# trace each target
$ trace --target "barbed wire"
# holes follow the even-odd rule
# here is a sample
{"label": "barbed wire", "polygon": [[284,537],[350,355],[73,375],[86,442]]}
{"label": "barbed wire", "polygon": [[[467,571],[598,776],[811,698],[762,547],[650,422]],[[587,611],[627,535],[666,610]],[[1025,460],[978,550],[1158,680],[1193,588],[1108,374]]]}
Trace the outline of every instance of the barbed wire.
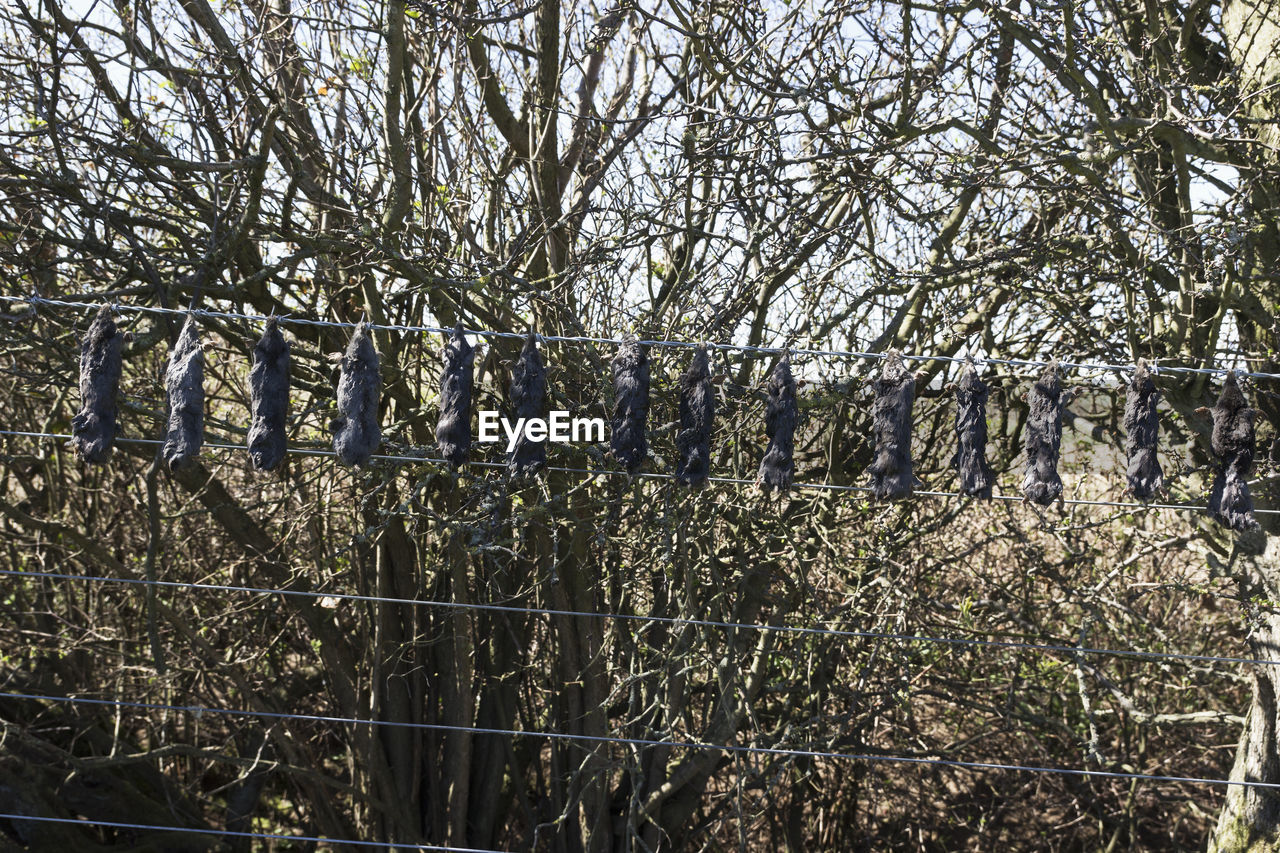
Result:
{"label": "barbed wire", "polygon": [[67,818],[25,815],[12,813],[0,813],[0,819],[94,826],[161,832],[191,833],[209,836],[228,836],[241,838],[323,843],[333,845],[346,845],[384,849],[434,851],[445,853],[503,853],[503,851],[481,848],[462,847],[406,842],[385,842],[275,833],[237,831],[222,829],[132,823],[89,818]]}
{"label": "barbed wire", "polygon": [[[192,315],[201,318],[266,322],[269,316],[207,309],[181,309],[108,302],[99,303],[53,299],[37,296],[0,295],[0,301],[4,302],[98,311],[106,303],[113,311],[180,316]],[[694,341],[667,339],[640,339],[639,344],[646,346],[690,349],[702,346],[721,351],[779,355],[783,354],[856,359],[883,359],[888,353],[861,351],[743,345],[710,341]],[[971,360],[978,365],[1001,365],[1015,367],[1045,367],[1054,362],[1008,358],[902,354],[905,361],[965,363]],[[1161,365],[1158,360],[1148,362],[1153,372],[1210,375],[1234,374],[1255,379],[1280,379],[1280,373],[1237,370],[1229,368],[1198,368],[1175,365]],[[1061,369],[1127,373],[1134,370],[1136,365],[1095,362],[1057,361]],[[547,342],[621,345],[625,339],[600,336],[568,336],[535,334],[539,341]],[[281,323],[308,326],[353,329],[358,323],[280,315],[275,318]],[[453,329],[441,326],[369,323],[370,328],[383,331],[449,334]],[[523,333],[464,328],[463,334],[487,338],[522,340],[527,336]]]}
{"label": "barbed wire", "polygon": [[349,601],[430,607],[439,609],[598,619],[674,626],[768,632],[795,635],[926,643],[1074,655],[1090,655],[1194,663],[1250,664],[1280,666],[1280,659],[1264,659],[1171,652],[1161,652],[1034,643],[1020,641],[946,637],[865,630],[808,627],[628,613],[600,612],[476,602],[460,602],[298,589],[128,578],[112,576],[0,569],[0,575],[20,578],[114,583],[144,587],[290,596],[320,600]]}
{"label": "barbed wire", "polygon": [[534,730],[522,730],[423,722],[380,720],[363,718],[179,705],[111,699],[0,692],[0,699],[27,699],[60,703],[189,713],[199,718],[205,714],[278,720],[288,720],[438,731],[477,735],[492,735],[508,737],[531,737],[592,744],[613,744],[642,747],[660,747],[714,751],[736,754],[890,763],[976,770],[991,770],[1193,784],[1205,784],[1263,789],[1280,789],[1280,783],[1201,777],[1163,775],[1121,771],[1098,770],[899,755],[888,753],[861,753],[737,744],[722,744],[691,740],[661,740]]}
{"label": "barbed wire", "polygon": [[[1208,508],[1204,505],[1113,501],[1097,499],[1064,499],[1060,502],[1066,505],[1095,506],[1140,510],[1172,510],[1206,512]],[[590,468],[548,465],[541,470],[590,476],[622,476],[642,479],[675,480],[675,475],[663,472],[628,472],[622,469]],[[447,460],[427,455],[428,448],[408,447],[405,451],[417,451],[422,453],[386,454],[372,454],[370,460],[400,463],[422,463],[448,466]],[[791,484],[793,489],[851,493],[871,493],[869,486],[800,482]],[[71,434],[10,430],[0,430],[0,436],[25,437],[70,440]],[[287,453],[306,456],[328,457],[337,456],[335,451],[321,447],[295,447],[286,448]],[[958,492],[931,490],[913,490],[912,496],[974,499]],[[754,479],[710,476],[708,482],[749,487],[757,485]],[[206,441],[201,447],[213,450],[245,451],[244,445]],[[117,437],[114,442],[124,444],[163,445],[163,440],[155,439]],[[504,462],[472,461],[466,466],[505,470],[509,467]],[[1023,496],[992,494],[991,500],[1024,504]],[[1280,509],[1253,509],[1254,514],[1280,514]]]}

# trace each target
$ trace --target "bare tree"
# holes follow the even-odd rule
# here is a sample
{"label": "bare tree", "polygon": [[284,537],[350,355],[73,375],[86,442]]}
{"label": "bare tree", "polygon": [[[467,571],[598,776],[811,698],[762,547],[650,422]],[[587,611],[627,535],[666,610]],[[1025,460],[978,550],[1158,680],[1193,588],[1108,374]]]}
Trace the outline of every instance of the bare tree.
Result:
{"label": "bare tree", "polygon": [[[334,723],[1,699],[0,812],[201,828],[183,839],[0,818],[0,834],[31,848],[142,845],[251,848],[226,830],[535,850],[987,848],[999,844],[1143,849],[1203,844],[1225,802],[1212,842],[1223,851],[1275,843],[1280,815],[1262,790],[820,759],[803,753],[842,752],[1277,782],[1275,668],[1091,654],[1101,647],[1238,656],[1241,613],[1256,657],[1275,658],[1275,530],[1237,536],[1189,515],[1073,505],[1063,510],[927,498],[882,507],[851,493],[795,489],[780,495],[625,475],[604,444],[551,449],[548,471],[518,482],[484,467],[377,462],[353,470],[295,453],[271,475],[219,448],[172,472],[141,439],[161,435],[164,362],[181,326],[173,315],[117,312],[125,342],[117,453],[107,466],[84,466],[61,445],[3,436],[1,519],[8,575],[2,691],[373,721]],[[18,3],[1,14],[0,295],[195,310],[205,336],[207,441],[245,445],[251,353],[264,328],[223,314],[277,315],[291,338],[289,446],[327,448],[347,327],[288,323],[293,318],[576,336],[734,342],[750,351],[713,350],[712,474],[754,479],[765,451],[766,381],[785,348],[1211,367],[1278,372],[1274,9],[1265,3],[994,3],[426,2]],[[800,355],[794,482],[863,486],[874,454],[870,360]],[[64,433],[78,409],[76,359],[92,314],[14,300],[3,305],[6,429]],[[380,438],[392,456],[435,448],[442,338],[377,329]],[[1091,371],[1064,416],[1062,476],[1069,497],[1119,498],[1124,485],[1123,383]],[[1204,503],[1209,457],[1209,420],[1194,413],[1219,391],[1208,374],[1158,372],[1165,483],[1179,501]],[[917,363],[912,469],[928,485],[954,492],[954,363]],[[603,417],[612,409],[611,346],[544,342],[550,406]],[[1032,371],[988,366],[991,458],[999,494],[1015,493]],[[674,474],[684,349],[652,347],[648,473]],[[506,406],[519,341],[476,338],[474,409]],[[1254,498],[1274,506],[1277,388],[1265,379],[1244,388],[1263,416]],[[48,573],[275,588],[271,595],[49,579]],[[901,639],[902,635],[1016,643],[1012,648]],[[780,749],[752,754],[686,746],[687,742]],[[1244,724],[1236,766],[1219,748]],[[588,478],[563,469],[614,466],[618,475]],[[503,461],[476,444],[472,461]],[[754,630],[751,622],[819,631]]]}

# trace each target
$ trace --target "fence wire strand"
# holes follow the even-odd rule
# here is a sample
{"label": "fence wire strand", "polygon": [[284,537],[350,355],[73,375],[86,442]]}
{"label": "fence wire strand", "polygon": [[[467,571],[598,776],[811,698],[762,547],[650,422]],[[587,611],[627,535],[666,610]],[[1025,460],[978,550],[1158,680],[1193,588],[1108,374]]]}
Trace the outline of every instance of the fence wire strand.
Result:
{"label": "fence wire strand", "polygon": [[189,833],[210,836],[225,836],[263,840],[277,840],[297,842],[309,842],[383,849],[434,851],[442,853],[504,853],[493,849],[447,846],[406,842],[384,842],[274,833],[237,831],[233,830],[134,823],[85,818],[66,818],[25,815],[13,813],[0,813],[0,818],[15,822],[26,821],[94,826],[147,831]]}
{"label": "fence wire strand", "polygon": [[546,731],[453,725],[441,723],[389,721],[363,718],[179,705],[111,699],[0,692],[0,699],[25,699],[50,702],[187,713],[198,717],[205,714],[278,720],[288,720],[382,727],[396,727],[469,734],[536,738],[592,744],[612,744],[639,747],[660,747],[724,752],[732,754],[872,762],[944,767],[982,771],[986,770],[1064,775],[1144,781],[1231,786],[1280,791],[1280,784],[1246,780],[1152,774],[1123,771],[1098,770],[901,755],[888,753],[862,753],[738,744],[722,744],[690,740],[662,740]]}
{"label": "fence wire strand", "polygon": [[1264,659],[1184,653],[1031,643],[1021,641],[947,637],[876,631],[733,622],[696,618],[530,607],[508,604],[443,601],[312,590],[125,578],[109,576],[0,569],[0,576],[121,584],[145,587],[266,595],[281,595],[305,598],[429,607],[443,609],[560,617],[587,618],[683,627],[687,626],[735,631],[759,631],[794,635],[925,643],[1075,655],[1081,654],[1151,660],[1197,663],[1249,664],[1280,666],[1280,659]]}
{"label": "fence wire strand", "polygon": [[[181,316],[190,314],[196,317],[264,323],[269,318],[265,315],[205,309],[180,309],[109,302],[96,303],[31,296],[0,295],[0,302],[95,311],[108,303],[114,311]],[[723,342],[664,339],[645,339],[638,342],[644,346],[689,349],[703,346],[720,351],[779,355],[783,354],[835,358],[879,360],[885,357],[886,353],[863,351],[741,345]],[[1161,364],[1157,360],[1149,363],[1153,372],[1205,375],[1222,375],[1230,373],[1256,379],[1280,379],[1280,374],[1218,367],[1200,368]],[[1134,370],[1135,365],[1094,362],[1057,361],[1061,369],[1126,373]],[[624,339],[601,336],[536,335],[540,341],[548,342],[620,345]],[[353,329],[358,323],[281,315],[276,318],[279,323],[310,326]],[[372,328],[380,331],[449,334],[453,329],[433,325],[369,324]],[[973,357],[973,362],[982,365],[1000,365],[1025,368],[1043,368],[1052,362],[1020,359]],[[523,340],[525,333],[463,328],[463,334],[485,338]],[[966,363],[970,358],[959,356],[902,354],[904,359],[917,362]]]}
{"label": "fence wire strand", "polygon": [[[0,692],[0,698],[187,713],[370,726],[393,726],[479,735],[540,738],[580,743],[706,750],[750,755],[890,763],[974,770],[1053,774],[1138,781],[1280,789],[1279,783],[961,760],[932,757],[665,739],[652,739],[379,720],[348,717],[177,705],[109,699]],[[151,587],[388,603],[439,608],[604,619],[631,622],[851,638],[1021,650],[1057,654],[1079,654],[1202,663],[1280,665],[1280,660],[1043,644],[1004,640],[941,637],[883,632],[734,622],[649,615],[578,611],[489,603],[463,603],[305,590],[9,570],[0,570],[0,575],[57,580],[115,583]],[[0,813],[2,819],[90,824],[110,827],[386,848],[395,847],[464,853],[497,853],[473,848],[418,844],[344,840],[317,837],[43,817]],[[647,339],[641,345],[687,349],[703,345],[726,352],[803,355],[828,358],[881,359],[884,353],[658,339]],[[112,304],[114,311],[250,322],[266,322],[267,316],[239,312],[198,309],[191,311],[153,306]],[[1229,374],[1256,379],[1280,379],[1278,373],[1154,364],[1156,372],[1207,375]],[[1202,505],[1067,499],[1063,504],[1138,509],[1207,510]],[[0,302],[96,311],[102,303],[0,295]],[[672,474],[549,465],[547,470],[594,476],[620,475],[662,480],[673,479]],[[444,465],[422,448],[407,448],[401,453],[376,454],[373,458],[384,462]],[[623,339],[598,336],[539,335],[544,342],[620,345]],[[1059,361],[1063,369],[1127,373],[1134,365]],[[373,324],[375,329],[391,332],[449,334],[452,329],[427,325]],[[355,328],[353,323],[281,315],[279,323],[336,328]],[[870,491],[869,487],[821,483],[796,483],[795,489],[861,493]],[[1019,359],[974,359],[976,363],[1024,368],[1045,367],[1049,362]],[[491,339],[522,339],[524,334],[482,329],[464,329],[464,334]],[[58,440],[72,437],[60,433],[0,430],[0,435]],[[941,355],[903,355],[910,361],[964,363],[967,358]],[[334,451],[319,447],[289,447],[288,453],[307,456],[334,456]],[[919,490],[915,496],[947,498],[966,497],[953,491]],[[713,476],[711,482],[751,487],[753,480]],[[212,442],[204,446],[214,450],[243,450],[239,444]],[[159,445],[158,439],[118,438],[119,443]],[[472,462],[474,468],[506,468],[502,463]],[[996,500],[1022,502],[1020,495],[995,495]],[[1257,513],[1276,514],[1280,510],[1258,509]]]}
{"label": "fence wire strand", "polygon": [[[1169,510],[1206,512],[1207,506],[1195,504],[1148,503],[1085,499],[1064,499],[1060,502],[1065,505],[1094,506],[1140,510]],[[628,472],[621,469],[591,468],[547,465],[541,470],[590,476],[619,476],[658,480],[676,480],[675,474],[662,472]],[[429,448],[406,447],[403,454],[372,454],[370,460],[395,463],[447,465],[446,460],[429,455]],[[801,482],[792,484],[792,489],[843,493],[871,493],[871,487],[822,483]],[[30,431],[0,430],[0,436],[5,436],[60,440],[70,440],[71,434]],[[332,458],[337,452],[323,447],[295,447],[286,448],[288,454]],[[975,499],[957,492],[934,490],[914,490],[912,495],[922,497]],[[750,487],[757,484],[753,479],[710,476],[707,481],[719,484]],[[213,441],[203,443],[202,449],[237,451],[248,451],[244,445]],[[163,441],[156,439],[116,437],[116,443],[147,445],[163,445]],[[480,461],[469,461],[465,466],[506,470],[507,463]],[[1004,502],[1025,503],[1023,496],[995,494],[990,499]],[[1280,514],[1280,509],[1254,508],[1254,514]]]}

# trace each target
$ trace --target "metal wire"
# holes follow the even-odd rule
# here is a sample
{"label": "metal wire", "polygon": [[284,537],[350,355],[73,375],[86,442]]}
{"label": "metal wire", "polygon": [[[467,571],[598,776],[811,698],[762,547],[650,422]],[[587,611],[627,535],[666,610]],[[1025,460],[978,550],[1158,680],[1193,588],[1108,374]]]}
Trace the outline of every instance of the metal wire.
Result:
{"label": "metal wire", "polygon": [[[0,295],[3,302],[92,310],[97,310],[108,304],[116,311],[165,315],[193,315],[197,317],[264,322],[268,319],[265,315],[198,309],[187,310],[151,306],[60,300],[36,296]],[[858,359],[883,359],[887,353],[783,347],[752,346],[727,343],[686,341],[665,339],[639,340],[639,344],[652,347],[693,348],[701,346],[728,352],[801,355]],[[1280,373],[1241,371],[1225,368],[1196,368],[1174,365],[1161,365],[1157,361],[1149,362],[1154,372],[1211,375],[1234,373],[1238,376],[1259,379],[1280,379]],[[1058,361],[1058,366],[1064,369],[1121,372],[1133,372],[1135,365]],[[572,336],[536,335],[540,341],[620,345],[623,339],[597,336]],[[285,315],[276,318],[279,323],[334,328],[355,328],[356,323],[303,318]],[[369,324],[374,330],[448,334],[454,329],[427,325]],[[1052,362],[1007,358],[972,359],[978,364],[994,364],[1018,367],[1046,367]],[[463,328],[465,334],[489,338],[524,340],[524,333]],[[903,354],[903,358],[910,361],[964,363],[970,359],[956,356]]]}
{"label": "metal wire", "polygon": [[[271,719],[289,719],[357,725],[398,726],[442,731],[640,746],[662,746],[738,753],[953,767],[963,769],[1057,774],[1148,781],[1280,789],[1280,784],[1260,782],[903,756],[669,740],[660,740],[389,721],[87,698],[10,693],[0,693],[0,698],[29,699],[65,703]],[[1051,653],[1103,655],[1148,659],[1239,664],[1280,665],[1280,660],[1123,650],[817,628],[524,607],[510,605],[430,601],[338,593],[65,574],[0,570],[3,575],[258,594],[282,595],[536,615],[569,616],[715,628],[1014,649]],[[490,853],[471,848],[340,840],[301,836],[0,814],[3,819],[95,824],[112,827],[269,839],[337,843],[371,847],[411,846],[415,849]],[[784,353],[837,358],[880,359],[884,353],[754,346],[707,342],[708,347],[724,351],[771,354]],[[153,306],[113,305],[113,310],[129,312],[265,322],[263,315],[200,309],[190,312]],[[1064,503],[1134,509],[1206,510],[1203,506],[1072,499]],[[1280,374],[1223,369],[1155,365],[1160,372],[1210,375],[1230,373],[1257,379],[1278,379]],[[0,295],[0,301],[89,310],[100,308],[96,303]],[[629,475],[625,471],[552,466],[548,470],[589,475],[621,475],[670,480],[674,475],[651,472]],[[1128,372],[1134,366],[1091,362],[1057,362],[1064,369]],[[593,336],[541,336],[542,341],[620,345],[621,339]],[[371,324],[376,330],[446,334],[452,329],[423,325]],[[443,464],[443,460],[424,455],[379,454],[372,457],[381,461]],[[285,316],[279,322],[322,327],[353,328],[358,324]],[[800,482],[795,488],[843,492],[867,492],[867,487]],[[1018,367],[1044,367],[1048,361],[991,358],[982,362]],[[489,338],[523,339],[524,334],[465,328],[463,333]],[[691,348],[700,342],[653,339],[639,341],[646,346]],[[0,435],[69,440],[65,434],[0,430]],[[905,355],[911,361],[965,362],[964,357]],[[330,456],[335,452],[321,448],[291,447],[288,452],[301,455]],[[752,486],[753,480],[713,476],[712,482]],[[954,492],[922,490],[914,494],[935,497],[964,497]],[[241,445],[208,443],[210,449],[241,450]],[[139,444],[161,444],[155,439],[117,439]],[[996,500],[1021,501],[1019,496],[997,495]],[[506,467],[498,463],[474,462],[477,467]],[[1276,513],[1280,510],[1256,510],[1260,513]]]}
{"label": "metal wire", "polygon": [[805,627],[651,615],[529,607],[507,604],[458,602],[282,588],[155,580],[94,575],[0,569],[0,576],[109,583],[148,587],[269,595],[282,595],[316,599],[386,603],[444,609],[601,619],[652,624],[780,633],[784,634],[925,643],[1028,651],[1045,653],[1080,654],[1166,661],[1201,663],[1250,664],[1280,666],[1280,660],[1165,652],[1030,643],[1021,641],[942,637],[877,631]]}
{"label": "metal wire", "polygon": [[[1065,499],[1061,502],[1068,505],[1097,506],[1142,510],[1163,509],[1205,512],[1207,507],[1195,504],[1181,504],[1126,502],[1088,499]],[[658,472],[638,472],[633,474],[621,469],[589,468],[558,466],[546,466],[543,470],[592,476],[625,476],[645,479],[674,480],[674,474]],[[447,466],[446,460],[428,455],[428,448],[410,447],[406,450],[422,453],[390,454],[374,454],[369,458],[373,460],[404,463],[425,463]],[[871,488],[864,486],[812,483],[794,483],[792,488],[803,490],[870,493]],[[68,434],[10,430],[0,430],[0,436],[58,439],[70,440],[72,436]],[[289,447],[287,453],[310,456],[337,456],[335,451],[323,448]],[[913,496],[948,498],[970,498],[957,492],[930,490],[915,490]],[[742,486],[754,486],[757,482],[748,478],[708,477],[709,482]],[[245,445],[213,442],[206,442],[201,448],[238,451],[246,450]],[[117,437],[115,442],[148,445],[157,445],[165,443],[159,439],[127,438]],[[506,463],[471,461],[466,465],[483,468],[507,469]],[[1025,499],[1017,495],[993,495],[990,499],[1008,502],[1023,503]],[[1280,509],[1254,509],[1254,514],[1280,514]]]}
{"label": "metal wire", "polygon": [[447,853],[503,853],[492,849],[446,846],[400,842],[387,842],[341,839],[316,836],[292,835],[272,833],[261,833],[189,827],[142,824],[84,818],[64,818],[0,813],[0,819],[95,826],[162,832],[183,832],[211,836],[228,836],[245,838],[324,843],[334,845],[346,845],[387,849],[409,849],[425,851],[443,851]]}
{"label": "metal wire", "polygon": [[646,747],[669,747],[743,754],[936,766],[975,770],[992,770],[1165,782],[1219,785],[1266,789],[1280,789],[1280,783],[1097,770],[870,753],[850,753],[821,750],[714,743],[686,740],[662,740],[485,727],[474,727],[436,723],[391,721],[334,716],[189,706],[107,699],[0,692],[0,699],[29,699],[61,703],[180,712],[196,715],[211,714],[238,717],[408,728],[482,735],[545,738],[551,740]]}

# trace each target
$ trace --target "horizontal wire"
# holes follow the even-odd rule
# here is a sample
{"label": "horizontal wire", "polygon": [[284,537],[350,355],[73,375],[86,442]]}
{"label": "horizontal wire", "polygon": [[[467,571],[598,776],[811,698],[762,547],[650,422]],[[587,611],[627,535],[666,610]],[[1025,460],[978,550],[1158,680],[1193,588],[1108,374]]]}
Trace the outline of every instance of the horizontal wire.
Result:
{"label": "horizontal wire", "polygon": [[[1209,510],[1205,505],[1110,501],[1094,499],[1062,499],[1063,504],[1134,509],[1164,509],[1203,512]],[[677,480],[674,474],[658,472],[631,472],[621,469],[587,468],[560,466],[544,466],[542,470],[591,476],[622,476],[646,479]],[[426,455],[427,448],[408,448],[421,451],[425,455],[389,454],[373,454],[369,459],[389,462],[426,463],[448,466],[447,460]],[[864,486],[817,483],[792,483],[792,489],[803,490],[869,493],[872,488]],[[71,440],[73,436],[68,434],[10,430],[0,430],[0,436],[7,436]],[[287,447],[285,452],[299,455],[323,457],[337,456],[336,451],[323,448]],[[710,476],[708,482],[731,485],[754,486],[758,482],[752,479]],[[913,490],[912,496],[962,498],[973,497],[955,492],[931,490]],[[245,445],[210,442],[202,444],[203,449],[245,451]],[[114,442],[149,445],[162,445],[165,441],[154,439],[117,437]],[[500,462],[471,461],[465,465],[484,468],[507,469],[507,464]],[[992,494],[991,500],[1019,503],[1027,502],[1022,496]],[[1280,509],[1253,509],[1254,514],[1280,514]]]}
{"label": "horizontal wire", "polygon": [[96,819],[66,818],[0,813],[0,818],[12,821],[30,821],[164,832],[182,832],[213,836],[229,836],[243,838],[325,843],[336,845],[346,845],[387,849],[408,849],[426,851],[441,851],[445,853],[502,853],[502,851],[480,848],[446,846],[405,842],[383,842],[273,833],[264,833],[176,826],[131,823]]}
{"label": "horizontal wire", "polygon": [[271,719],[406,728],[469,734],[543,738],[552,740],[645,747],[663,747],[713,751],[740,754],[778,756],[936,766],[975,770],[992,770],[1179,783],[1205,784],[1265,789],[1280,789],[1280,783],[1097,770],[870,753],[850,753],[821,750],[714,743],[686,740],[663,740],[486,727],[475,727],[437,723],[391,721],[335,716],[189,706],[107,699],[0,692],[0,699],[29,699],[52,702],[189,713],[199,717],[204,714]]}
{"label": "horizontal wire", "polygon": [[820,628],[627,613],[582,611],[566,609],[527,607],[507,604],[459,602],[283,588],[142,579],[110,576],[0,569],[0,576],[109,583],[148,587],[291,596],[307,598],[431,607],[441,609],[600,619],[682,627],[686,626],[812,636],[928,643],[1049,653],[1081,654],[1150,660],[1280,666],[1280,659],[1265,659],[1183,653],[1030,643],[1024,641],[942,637],[866,630]]}
{"label": "horizontal wire", "polygon": [[[269,319],[266,315],[199,309],[180,309],[151,306],[61,300],[35,296],[22,297],[0,294],[0,301],[15,303],[94,310],[109,304],[114,311],[213,318],[264,322]],[[700,342],[664,339],[638,340],[641,345],[654,347],[695,348],[703,346],[720,351],[768,354],[783,354],[862,359],[883,359],[888,353],[784,347],[753,346],[706,341]],[[954,356],[901,354],[908,361],[965,363],[971,360],[976,364],[996,364],[1017,367],[1045,367],[1055,362],[1002,358],[970,358]],[[1280,373],[1241,371],[1225,368],[1196,368],[1148,362],[1153,372],[1209,375],[1234,374],[1238,376],[1262,379],[1280,379]],[[595,336],[563,336],[534,334],[539,341],[621,345],[625,339]],[[1057,361],[1058,366],[1065,369],[1122,372],[1132,372],[1136,366],[1106,363]],[[355,328],[359,323],[310,319],[283,315],[275,318],[279,323],[334,328]],[[372,324],[368,326],[375,330],[448,334],[454,329],[427,325]],[[527,337],[522,333],[463,328],[462,333],[481,337],[518,340]]]}

